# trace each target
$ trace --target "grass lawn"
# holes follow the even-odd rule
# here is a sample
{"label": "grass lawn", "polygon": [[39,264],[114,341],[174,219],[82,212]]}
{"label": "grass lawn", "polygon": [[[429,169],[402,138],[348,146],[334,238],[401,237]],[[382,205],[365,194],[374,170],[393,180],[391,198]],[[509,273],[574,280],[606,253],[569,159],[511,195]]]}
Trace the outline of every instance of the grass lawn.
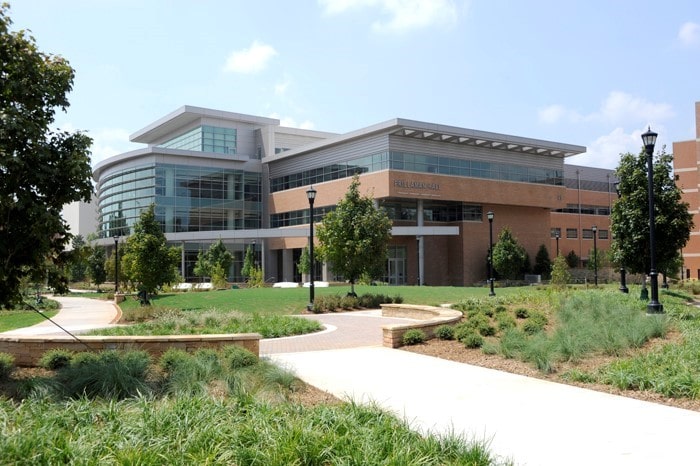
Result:
{"label": "grass lawn", "polygon": [[[151,301],[154,306],[173,309],[202,311],[215,309],[222,311],[237,311],[249,313],[287,315],[300,313],[305,309],[309,299],[309,290],[305,288],[245,288],[241,289],[199,292],[172,293],[155,296]],[[455,303],[465,299],[484,297],[488,297],[488,288],[409,286],[374,286],[356,285],[355,290],[358,295],[368,293],[402,297],[405,302],[415,304],[438,305],[446,303]],[[315,289],[316,296],[331,295],[335,294],[344,295],[351,290],[349,285]],[[139,307],[138,301],[130,299],[121,304],[123,310]],[[518,293],[519,288],[504,288],[496,291],[500,295],[510,295]]]}
{"label": "grass lawn", "polygon": [[37,324],[45,320],[44,316],[51,318],[57,314],[58,310],[57,309],[43,310],[43,316],[31,310],[6,310],[0,311],[0,332],[2,332],[30,326]]}

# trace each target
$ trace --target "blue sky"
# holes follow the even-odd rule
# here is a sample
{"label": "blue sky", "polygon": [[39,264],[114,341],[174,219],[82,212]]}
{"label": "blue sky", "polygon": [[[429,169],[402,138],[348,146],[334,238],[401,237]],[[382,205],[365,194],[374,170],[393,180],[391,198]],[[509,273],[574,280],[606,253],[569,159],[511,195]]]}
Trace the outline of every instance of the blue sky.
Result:
{"label": "blue sky", "polygon": [[568,159],[568,163],[615,168],[621,152],[637,152],[641,146],[640,134],[649,126],[660,134],[657,146],[695,138],[694,102],[700,100],[700,9],[696,1],[558,0],[247,0],[195,1],[169,0],[11,0],[12,29],[30,29],[41,51],[65,56],[77,71],[69,112],[56,116],[58,128],[85,131],[94,138],[93,162],[142,146],[128,142],[129,135],[184,104],[278,118],[286,125],[342,133],[398,117],[587,146],[588,154]]}

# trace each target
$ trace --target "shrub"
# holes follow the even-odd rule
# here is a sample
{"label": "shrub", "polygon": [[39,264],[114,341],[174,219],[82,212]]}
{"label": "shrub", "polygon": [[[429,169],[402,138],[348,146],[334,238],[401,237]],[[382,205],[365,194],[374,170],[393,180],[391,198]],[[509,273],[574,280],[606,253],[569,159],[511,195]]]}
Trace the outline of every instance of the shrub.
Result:
{"label": "shrub", "polygon": [[463,343],[466,348],[480,348],[484,343],[484,339],[481,335],[477,333],[472,331],[472,332],[465,335],[460,339],[460,342]]}
{"label": "shrub", "polygon": [[510,315],[505,313],[501,313],[496,315],[496,320],[499,330],[505,330],[516,327],[516,322],[514,318]]}
{"label": "shrub", "polygon": [[62,349],[52,349],[45,352],[39,360],[39,366],[51,370],[56,370],[65,367],[69,365],[74,355],[74,353],[68,350]]}
{"label": "shrub", "polygon": [[515,316],[520,319],[524,319],[528,318],[530,313],[529,313],[528,309],[524,308],[519,308],[515,310]]}
{"label": "shrub", "polygon": [[466,322],[462,322],[458,324],[454,327],[454,338],[460,342],[465,336],[469,334],[474,333],[474,329],[468,321]]}
{"label": "shrub", "polygon": [[151,362],[150,355],[143,351],[128,351],[124,352],[112,351],[104,351],[98,354],[92,353],[82,353],[75,356],[70,365],[60,370],[58,374],[58,380],[63,384],[66,395],[73,398],[83,396],[121,399],[150,392],[146,379],[147,370]]}
{"label": "shrub", "polygon": [[425,333],[419,329],[410,329],[404,333],[402,340],[404,345],[414,345],[422,343],[425,341],[426,337]]}
{"label": "shrub", "polygon": [[532,335],[543,331],[546,326],[548,322],[547,318],[544,314],[537,312],[533,312],[523,325],[523,329],[527,334]]}
{"label": "shrub", "polygon": [[498,305],[497,307],[496,305],[495,311],[498,315],[499,314],[503,313],[507,311],[507,309],[506,307],[502,305]]}
{"label": "shrub", "polygon": [[189,361],[191,360],[191,355],[182,349],[170,348],[161,355],[158,362],[161,369],[167,374],[171,374],[183,366]]}
{"label": "shrub", "polygon": [[0,380],[3,380],[9,377],[13,370],[14,366],[15,358],[11,354],[5,353],[0,353]]}
{"label": "shrub", "polygon": [[396,304],[400,304],[404,302],[404,298],[398,294],[391,299],[391,303],[392,302]]}
{"label": "shrub", "polygon": [[258,362],[257,356],[244,348],[236,345],[230,345],[223,348],[222,352],[226,368],[233,369],[233,370],[254,365]]}
{"label": "shrub", "polygon": [[455,331],[453,326],[447,325],[440,325],[435,331],[435,336],[440,340],[454,340],[455,336]]}
{"label": "shrub", "polygon": [[489,324],[483,323],[479,325],[477,329],[479,334],[486,337],[487,336],[494,336],[496,333],[496,328]]}
{"label": "shrub", "polygon": [[345,310],[350,310],[358,307],[358,300],[356,297],[352,296],[343,296],[340,301],[340,307]]}

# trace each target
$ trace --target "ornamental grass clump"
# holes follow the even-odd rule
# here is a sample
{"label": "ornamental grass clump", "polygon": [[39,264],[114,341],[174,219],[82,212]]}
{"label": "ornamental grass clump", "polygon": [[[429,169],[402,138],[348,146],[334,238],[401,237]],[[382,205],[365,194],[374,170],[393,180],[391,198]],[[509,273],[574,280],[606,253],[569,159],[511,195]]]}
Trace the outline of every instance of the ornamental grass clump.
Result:
{"label": "ornamental grass clump", "polygon": [[0,352],[0,380],[7,379],[11,374],[14,369],[14,365],[15,359],[11,354]]}
{"label": "ornamental grass clump", "polygon": [[72,351],[61,349],[52,349],[45,352],[41,357],[39,361],[39,366],[46,369],[55,370],[65,367],[69,365],[74,355]]}

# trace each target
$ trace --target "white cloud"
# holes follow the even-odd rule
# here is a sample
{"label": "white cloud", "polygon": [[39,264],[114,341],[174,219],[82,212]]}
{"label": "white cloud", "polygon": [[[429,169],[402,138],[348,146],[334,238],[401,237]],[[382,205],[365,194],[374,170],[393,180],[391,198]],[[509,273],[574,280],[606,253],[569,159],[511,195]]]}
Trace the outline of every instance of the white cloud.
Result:
{"label": "white cloud", "polygon": [[121,153],[129,151],[142,146],[133,144],[129,140],[129,132],[123,129],[109,128],[104,128],[88,132],[88,136],[93,138],[91,161],[93,167],[98,163],[108,158]]}
{"label": "white cloud", "polygon": [[284,81],[277,83],[274,87],[274,91],[275,95],[280,96],[284,96],[286,93],[291,83],[289,79],[285,79]]}
{"label": "white cloud", "polygon": [[224,71],[238,73],[254,73],[264,70],[270,59],[277,54],[276,50],[271,46],[262,43],[255,40],[249,48],[232,52],[225,62]]}
{"label": "white cloud", "polygon": [[685,22],[680,28],[677,37],[681,44],[685,46],[692,46],[700,43],[700,27],[697,23],[689,22]]}
{"label": "white cloud", "polygon": [[632,153],[638,153],[641,147],[641,138],[642,130],[636,130],[631,133],[626,133],[623,128],[617,127],[608,134],[602,136],[587,145],[587,152],[567,159],[567,164],[580,165],[612,169],[616,168],[620,159],[620,154],[629,152]]}
{"label": "white cloud", "polygon": [[289,117],[281,117],[276,113],[269,114],[269,118],[280,119],[280,125],[286,127],[296,128],[303,129],[307,129],[311,130],[315,128],[315,124],[309,120],[305,120],[299,123],[293,118]]}
{"label": "white cloud", "polygon": [[434,26],[444,26],[454,24],[458,16],[458,9],[455,0],[318,0],[325,13],[330,15],[341,14],[353,9],[362,9],[366,8],[379,9],[387,19],[377,20],[372,23],[372,27],[376,32],[397,33]]}
{"label": "white cloud", "polygon": [[642,98],[618,91],[612,91],[601,103],[600,108],[589,114],[581,114],[560,104],[551,105],[538,111],[539,121],[546,124],[554,124],[563,121],[571,123],[583,122],[590,123],[598,123],[618,125],[626,124],[638,124],[640,120],[648,122],[659,122],[673,117],[674,113],[671,106],[665,103],[654,103]]}

